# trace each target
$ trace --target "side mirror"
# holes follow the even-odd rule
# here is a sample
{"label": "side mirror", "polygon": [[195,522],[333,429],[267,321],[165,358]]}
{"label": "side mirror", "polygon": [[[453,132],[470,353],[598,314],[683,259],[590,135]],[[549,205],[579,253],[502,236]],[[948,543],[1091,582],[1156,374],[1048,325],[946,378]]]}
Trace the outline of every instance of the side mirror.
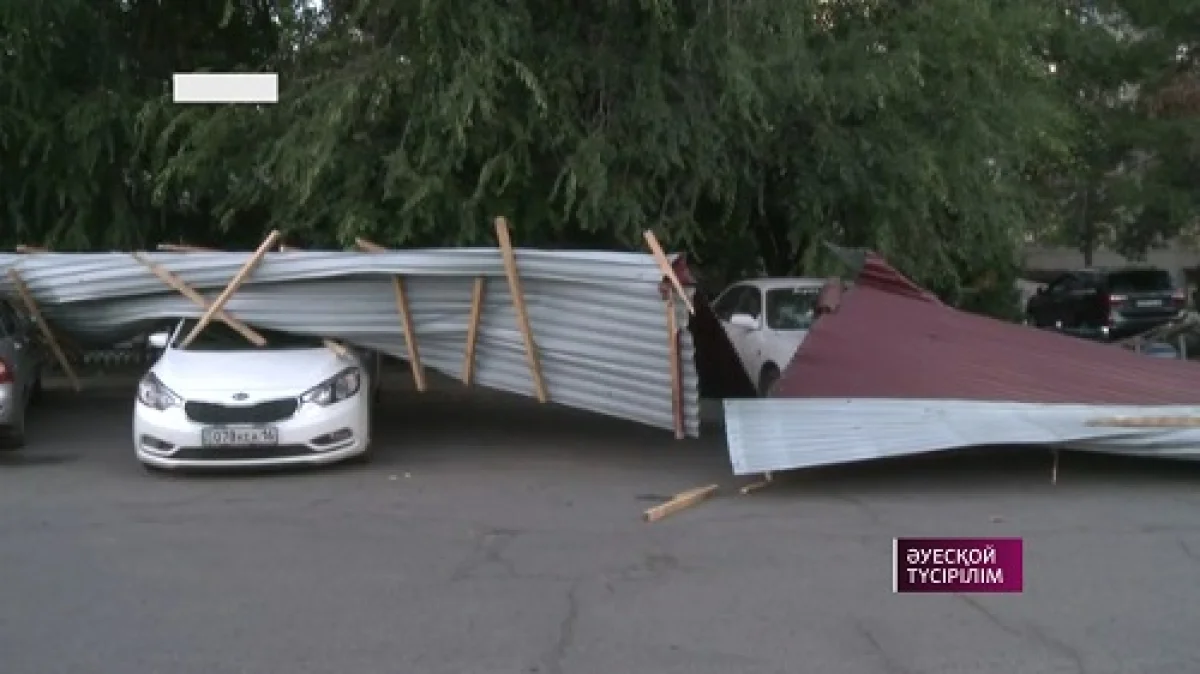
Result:
{"label": "side mirror", "polygon": [[147,343],[150,348],[158,350],[163,350],[167,348],[169,338],[169,334],[166,332],[159,332],[151,334],[148,338]]}
{"label": "side mirror", "polygon": [[755,330],[759,328],[759,320],[747,314],[733,314],[730,319],[731,325],[747,329]]}

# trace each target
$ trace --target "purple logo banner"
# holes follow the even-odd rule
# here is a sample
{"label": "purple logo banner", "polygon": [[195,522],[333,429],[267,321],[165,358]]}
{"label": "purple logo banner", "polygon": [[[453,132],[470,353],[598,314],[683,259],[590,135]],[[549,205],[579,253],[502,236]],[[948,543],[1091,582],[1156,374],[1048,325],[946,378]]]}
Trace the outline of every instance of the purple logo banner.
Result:
{"label": "purple logo banner", "polygon": [[899,593],[1020,593],[1023,589],[1023,540],[1018,538],[894,538],[893,551],[893,591]]}

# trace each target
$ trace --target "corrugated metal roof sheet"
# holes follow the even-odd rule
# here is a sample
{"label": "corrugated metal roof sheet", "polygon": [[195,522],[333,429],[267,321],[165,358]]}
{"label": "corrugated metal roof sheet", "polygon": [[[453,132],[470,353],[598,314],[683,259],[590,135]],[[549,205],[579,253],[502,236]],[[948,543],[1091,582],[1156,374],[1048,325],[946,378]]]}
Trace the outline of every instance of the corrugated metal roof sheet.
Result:
{"label": "corrugated metal roof sheet", "polygon": [[965,447],[992,445],[1051,445],[1076,450],[1200,460],[1200,428],[1121,428],[1090,426],[1087,422],[1106,417],[1200,416],[1200,406],[1107,406],[937,400],[861,399],[797,399],[729,400],[725,402],[726,434],[734,474],[743,475],[904,456]]}
{"label": "corrugated metal roof sheet", "polygon": [[[461,377],[474,277],[488,278],[476,356],[476,383],[531,396],[534,389],[498,249],[399,250],[385,253],[309,252],[269,253],[226,307],[230,314],[254,326],[334,338],[404,358],[407,352],[390,278],[404,275],[422,361],[428,367],[455,377]],[[517,263],[550,401],[668,429],[674,428],[666,310],[660,291],[661,272],[650,255],[625,253],[517,250]],[[51,323],[79,341],[105,344],[130,336],[165,318],[200,315],[203,310],[173,291],[127,253],[0,255],[0,268],[16,268]],[[192,252],[143,254],[213,300],[251,253]],[[685,428],[690,436],[699,436],[699,396],[691,334],[680,330]],[[687,309],[677,302],[677,325],[687,326]],[[3,275],[0,288],[12,294],[10,280]]]}
{"label": "corrugated metal roof sheet", "polygon": [[773,394],[777,397],[830,398],[915,398],[1057,403],[1129,404],[1200,404],[1200,364],[1151,358],[1106,345],[958,311],[945,305],[874,256],[869,256],[853,289],[845,294],[837,311],[818,320],[784,373]]}

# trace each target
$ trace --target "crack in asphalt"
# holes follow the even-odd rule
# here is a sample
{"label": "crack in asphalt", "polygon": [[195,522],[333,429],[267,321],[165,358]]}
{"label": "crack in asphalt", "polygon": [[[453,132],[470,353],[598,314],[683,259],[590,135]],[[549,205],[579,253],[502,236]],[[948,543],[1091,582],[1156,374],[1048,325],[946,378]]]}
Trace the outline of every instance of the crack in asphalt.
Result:
{"label": "crack in asphalt", "polygon": [[1087,666],[1079,650],[1058,638],[1051,635],[1043,628],[1027,621],[1023,623],[1023,628],[1012,625],[986,606],[976,598],[960,594],[955,596],[1001,631],[1016,638],[1025,640],[1034,641],[1050,652],[1070,661],[1078,674],[1087,674]]}

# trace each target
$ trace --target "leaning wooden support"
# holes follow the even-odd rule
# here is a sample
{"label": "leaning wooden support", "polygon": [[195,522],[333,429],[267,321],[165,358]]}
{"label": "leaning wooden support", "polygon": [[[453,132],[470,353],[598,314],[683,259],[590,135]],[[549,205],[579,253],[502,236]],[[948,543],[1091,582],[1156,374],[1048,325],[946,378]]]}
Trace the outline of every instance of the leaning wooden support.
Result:
{"label": "leaning wooden support", "polygon": [[644,238],[664,277],[668,279],[684,303],[691,315],[695,315],[695,309],[683,285],[653,232],[646,230],[644,234]]}
{"label": "leaning wooden support", "polygon": [[463,372],[463,382],[467,387],[472,384],[475,366],[475,355],[478,339],[479,328],[485,291],[485,277],[477,277],[474,281],[467,333]]}
{"label": "leaning wooden support", "polygon": [[49,325],[42,315],[32,294],[17,270],[10,267],[8,274],[29,314],[36,324],[61,367],[76,391],[80,391],[82,387],[79,379]]}
{"label": "leaning wooden support", "polygon": [[670,364],[670,375],[672,410],[674,422],[675,437],[680,440],[686,437],[683,400],[682,373],[679,344],[678,323],[676,315],[676,305],[674,293],[667,292],[666,304],[668,341]]}
{"label": "leaning wooden support", "polygon": [[506,219],[498,216],[495,220],[495,228],[501,251],[510,293],[517,317],[518,324],[524,343],[527,362],[532,376],[538,402],[545,403],[549,399],[543,377],[537,349],[530,324],[515,257],[510,238]]}
{"label": "leaning wooden support", "polygon": [[[207,299],[181,279],[170,271],[135,252],[130,255],[164,283],[203,309],[210,307]],[[221,321],[237,332],[255,346],[262,347],[266,345],[267,341],[263,336],[244,323],[232,316],[222,309],[216,313],[215,318]]]}
{"label": "leaning wooden support", "polygon": [[643,515],[644,522],[655,522],[675,513],[695,505],[707,499],[717,492],[719,487],[715,483],[706,486],[690,489],[675,495],[670,500],[646,510]]}
{"label": "leaning wooden support", "polygon": [[[427,386],[423,364],[421,358],[404,279],[400,276],[394,276],[392,280],[393,292],[398,313],[402,323],[411,370],[417,390],[421,392],[426,391]],[[359,237],[355,242],[359,248],[365,251],[374,253],[385,252],[385,248]]]}
{"label": "leaning wooden support", "polygon": [[271,232],[254,253],[246,262],[225,288],[209,306],[192,330],[181,343],[182,347],[187,348],[224,306],[249,276],[269,250],[275,245],[280,236],[280,232],[276,230]]}
{"label": "leaning wooden support", "polygon": [[[207,309],[209,305],[207,300],[165,269],[146,260],[134,254],[135,258],[147,266],[160,278],[203,308]],[[265,346],[266,340],[244,323],[235,319],[222,309],[217,315],[217,317],[255,345],[260,347]],[[328,338],[322,338],[323,345],[341,359],[349,359],[351,354],[347,348],[335,340]],[[189,292],[184,292],[181,288],[176,286],[176,282]],[[166,277],[171,277],[174,282],[168,281]],[[280,251],[285,247],[281,245]],[[294,248],[290,250],[301,250]]]}

